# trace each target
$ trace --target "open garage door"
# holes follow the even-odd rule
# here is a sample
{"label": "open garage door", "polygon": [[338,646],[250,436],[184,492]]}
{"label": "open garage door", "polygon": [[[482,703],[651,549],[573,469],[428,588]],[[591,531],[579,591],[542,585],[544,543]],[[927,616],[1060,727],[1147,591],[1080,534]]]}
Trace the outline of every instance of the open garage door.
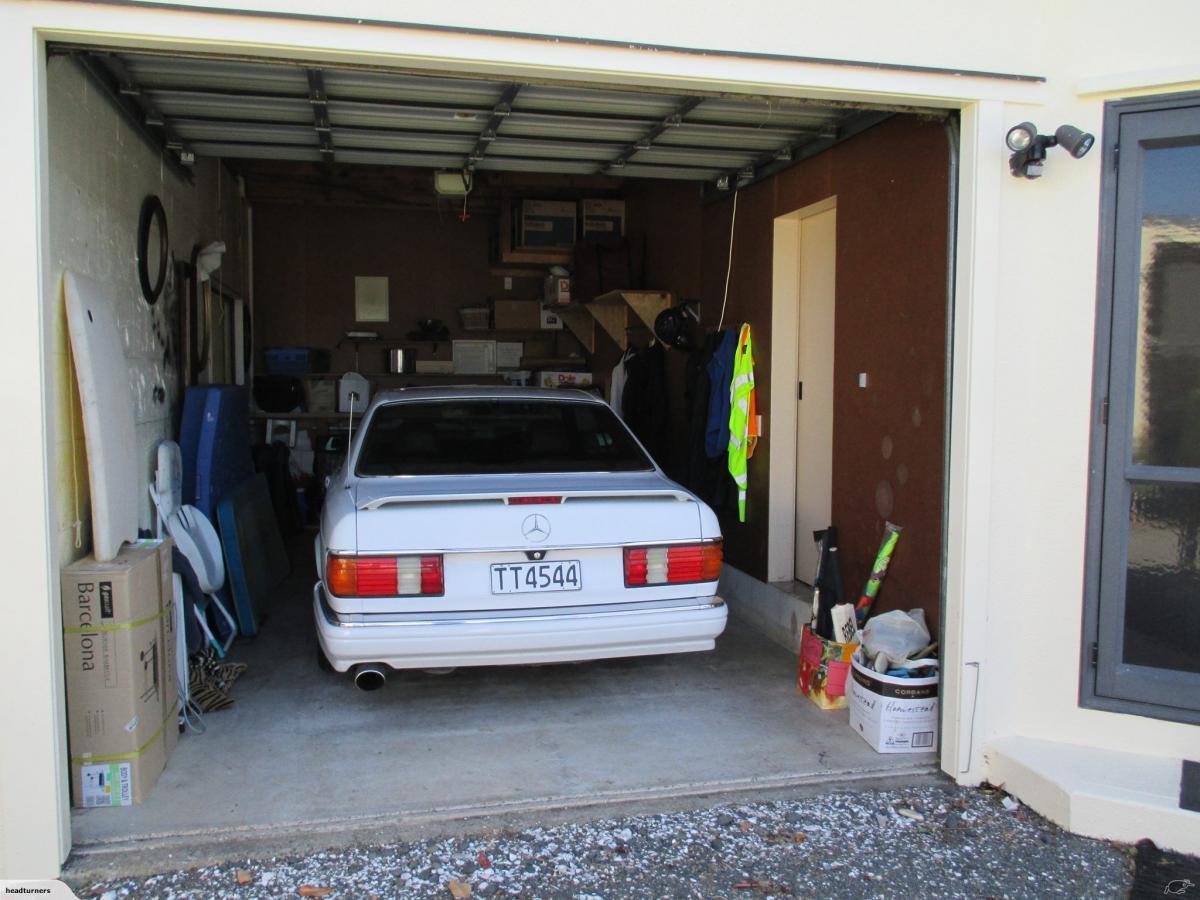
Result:
{"label": "open garage door", "polygon": [[[808,609],[809,585],[768,583],[773,452],[795,454],[795,436],[777,441],[770,414],[772,394],[798,395],[796,383],[772,383],[773,357],[795,354],[798,300],[780,301],[774,276],[777,220],[837,196],[836,284],[830,494],[849,589],[865,583],[885,519],[906,525],[880,608],[926,608],[935,637],[942,565],[948,168],[943,113],[769,96],[601,88],[589,85],[62,44],[50,50],[51,230],[64,269],[104,267],[79,249],[82,221],[120,230],[129,196],[162,194],[176,265],[164,301],[149,310],[133,296],[123,313],[131,362],[148,373],[131,387],[141,453],[148,461],[162,440],[182,440],[187,392],[245,381],[237,425],[222,432],[271,485],[269,513],[287,551],[290,574],[262,588],[251,638],[234,636],[228,659],[248,666],[224,691],[233,706],[205,714],[205,733],[185,731],[147,801],[125,810],[78,810],[72,826],[81,861],[155,841],[164,848],[220,847],[229,825],[259,835],[374,835],[396,820],[432,826],[459,818],[825,782],[844,784],[936,771],[935,753],[882,757],[848,728],[846,710],[823,711],[795,691],[795,646]],[[481,668],[396,674],[387,692],[363,693],[317,667],[313,626],[314,541],[327,477],[342,464],[355,413],[339,403],[339,381],[353,371],[375,392],[460,383],[542,384],[544,373],[612,399],[614,372],[657,345],[661,403],[636,432],[668,474],[719,512],[729,565],[722,587],[735,619],[713,653],[530,669]],[[708,405],[696,403],[722,332],[748,323],[754,331],[762,436],[750,469],[748,516],[740,523],[724,457],[705,452]],[[690,346],[664,349],[652,326],[664,308],[687,309]],[[583,272],[578,251],[592,229],[621,260],[616,277],[592,254],[598,273]],[[201,254],[219,244],[218,263],[201,278]],[[65,408],[72,385],[64,368],[56,394]],[[155,512],[147,500],[141,524],[152,532]],[[564,294],[557,266],[576,276]],[[100,274],[128,294],[122,276]],[[772,339],[787,318],[787,342]]]}

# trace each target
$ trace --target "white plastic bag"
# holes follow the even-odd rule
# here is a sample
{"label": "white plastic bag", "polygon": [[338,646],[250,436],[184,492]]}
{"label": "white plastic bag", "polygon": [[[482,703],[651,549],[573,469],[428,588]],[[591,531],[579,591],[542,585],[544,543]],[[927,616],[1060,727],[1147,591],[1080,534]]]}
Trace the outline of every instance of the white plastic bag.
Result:
{"label": "white plastic bag", "polygon": [[873,617],[868,620],[862,631],[862,642],[865,655],[872,663],[876,671],[883,671],[895,667],[905,667],[910,655],[928,646],[930,642],[930,635],[924,620],[924,612],[920,608],[906,612],[897,610],[884,613]]}

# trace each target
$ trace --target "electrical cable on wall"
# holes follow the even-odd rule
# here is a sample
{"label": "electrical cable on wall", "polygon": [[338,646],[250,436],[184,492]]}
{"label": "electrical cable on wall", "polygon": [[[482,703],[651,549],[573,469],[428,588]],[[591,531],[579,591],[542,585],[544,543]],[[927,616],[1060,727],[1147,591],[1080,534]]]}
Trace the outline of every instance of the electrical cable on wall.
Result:
{"label": "electrical cable on wall", "polygon": [[724,292],[722,306],[717,328],[718,332],[722,329],[728,297],[734,241],[738,195],[738,191],[735,190],[733,197],[733,203],[730,227],[730,235],[726,277],[724,287]]}

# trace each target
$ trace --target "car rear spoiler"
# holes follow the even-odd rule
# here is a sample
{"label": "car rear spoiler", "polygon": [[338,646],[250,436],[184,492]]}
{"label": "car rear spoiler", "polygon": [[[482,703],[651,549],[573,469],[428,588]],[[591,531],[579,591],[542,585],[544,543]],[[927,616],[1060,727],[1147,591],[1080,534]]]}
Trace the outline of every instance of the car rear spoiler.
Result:
{"label": "car rear spoiler", "polygon": [[561,504],[570,501],[620,499],[668,499],[686,502],[694,502],[694,498],[684,491],[661,488],[643,490],[598,490],[590,491],[580,490],[558,491],[549,494],[545,491],[523,491],[445,494],[402,494],[373,498],[356,507],[362,511],[373,510],[392,505],[422,503],[468,503],[493,501],[507,504],[514,498],[535,497],[539,498],[551,496],[558,498],[557,503]]}

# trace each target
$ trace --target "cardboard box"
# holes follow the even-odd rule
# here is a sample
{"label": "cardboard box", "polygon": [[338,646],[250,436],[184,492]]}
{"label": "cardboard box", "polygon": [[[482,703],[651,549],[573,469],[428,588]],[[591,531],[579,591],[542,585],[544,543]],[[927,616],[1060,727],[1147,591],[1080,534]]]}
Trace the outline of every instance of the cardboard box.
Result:
{"label": "cardboard box", "polygon": [[625,233],[625,200],[585,199],[581,201],[582,213],[582,234],[584,238],[591,236],[601,236],[622,237]]}
{"label": "cardboard box", "polygon": [[113,561],[100,563],[90,556],[63,569],[62,594],[68,725],[74,804],[80,807],[119,806],[142,802],[149,795],[175,743],[168,744],[167,730],[177,730],[174,706],[177,697],[173,652],[165,650],[166,632],[174,642],[176,621],[164,626],[163,585],[168,576],[170,545],[159,541],[142,541],[125,547]]}
{"label": "cardboard box", "polygon": [[899,678],[876,672],[864,664],[861,651],[853,655],[850,688],[850,727],[879,753],[932,752],[936,750],[938,727],[938,676],[923,678]]}
{"label": "cardboard box", "polygon": [[528,331],[539,330],[541,317],[539,302],[532,300],[493,300],[493,323],[496,330]]}
{"label": "cardboard box", "polygon": [[164,539],[160,552],[160,568],[163,611],[161,632],[164,651],[163,706],[163,731],[165,748],[164,765],[173,753],[179,738],[179,717],[180,711],[179,670],[180,630],[184,624],[179,617],[182,613],[175,603],[175,578],[172,556],[173,540],[169,537]]}
{"label": "cardboard box", "polygon": [[550,275],[543,282],[543,298],[546,304],[552,306],[568,305],[571,301],[571,278],[562,276]]}
{"label": "cardboard box", "polygon": [[159,550],[160,592],[162,615],[160,622],[160,642],[164,664],[161,694],[162,700],[162,714],[164,721],[178,713],[178,630],[182,623],[177,621],[177,612],[174,600],[174,577],[172,560],[173,540],[168,537],[161,542]]}
{"label": "cardboard box", "polygon": [[591,372],[550,371],[545,370],[538,373],[537,383],[539,387],[545,388],[590,386],[594,380]]}
{"label": "cardboard box", "polygon": [[554,309],[543,304],[540,308],[540,330],[563,330],[564,324],[560,314]]}
{"label": "cardboard box", "polygon": [[518,236],[520,248],[570,248],[575,244],[576,236],[577,203],[572,201],[533,200],[527,199],[520,203]]}
{"label": "cardboard box", "polygon": [[797,674],[797,690],[806,696],[822,709],[841,709],[848,705],[846,690],[851,658],[858,645],[825,640],[815,635],[807,624],[803,628]]}

